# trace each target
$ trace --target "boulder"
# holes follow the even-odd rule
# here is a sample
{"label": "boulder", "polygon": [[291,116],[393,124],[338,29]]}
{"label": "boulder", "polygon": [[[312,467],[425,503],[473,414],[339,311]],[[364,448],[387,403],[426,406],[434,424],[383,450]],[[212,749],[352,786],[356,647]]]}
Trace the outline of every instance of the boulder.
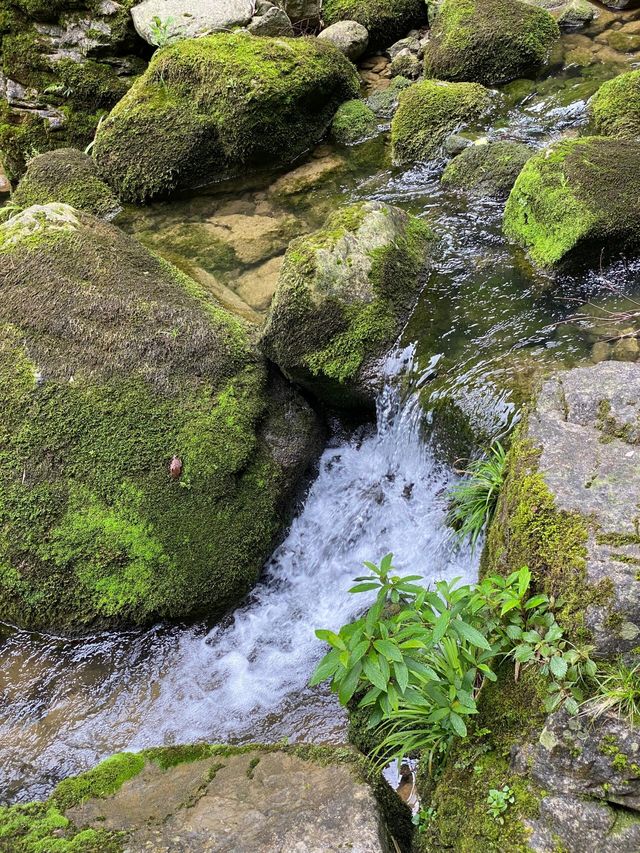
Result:
{"label": "boulder", "polygon": [[392,120],[391,137],[393,158],[399,163],[407,163],[432,159],[440,155],[442,145],[447,136],[464,126],[476,122],[488,111],[491,104],[491,93],[479,84],[471,83],[455,83],[426,80],[417,83],[401,92],[399,98],[399,106]]}
{"label": "boulder", "polygon": [[617,76],[603,84],[591,99],[589,103],[590,118],[595,131],[602,136],[627,137],[640,139],[640,70],[635,70]]}
{"label": "boulder", "polygon": [[322,0],[278,0],[278,6],[284,10],[292,23],[297,25],[296,30],[304,32],[311,32],[316,31],[319,26],[321,14]]}
{"label": "boulder", "polygon": [[356,853],[406,853],[411,841],[410,812],[364,758],[351,749],[300,745],[272,747],[259,745],[234,747],[199,745],[148,749],[141,753],[119,753],[82,775],[63,780],[46,801],[0,808],[0,836],[14,851],[41,850],[113,851],[126,849],[130,853],[177,850],[187,853],[276,853],[287,850],[299,853],[338,853],[347,849]]}
{"label": "boulder", "polygon": [[339,21],[356,21],[367,29],[369,36],[369,49],[376,50],[387,47],[400,38],[405,36],[410,29],[426,23],[427,17],[426,4],[421,0],[397,0],[393,4],[385,0],[323,0],[322,12],[325,25],[329,26]]}
{"label": "boulder", "polygon": [[524,165],[534,152],[530,147],[521,143],[506,141],[497,141],[484,144],[469,145],[447,165],[441,179],[443,183],[482,195],[501,197],[508,195]]}
{"label": "boulder", "polygon": [[390,64],[390,69],[392,77],[401,76],[414,80],[418,79],[421,75],[423,71],[423,63],[419,57],[407,47],[396,53]]}
{"label": "boulder", "polygon": [[307,388],[327,405],[339,408],[373,408],[380,378],[379,363],[397,337],[420,291],[433,237],[425,222],[385,204],[371,201],[346,207],[333,214],[322,229],[293,241],[286,252],[278,286],[262,338],[262,346],[266,354],[292,380]]}
{"label": "boulder", "polygon": [[149,44],[158,45],[156,22],[160,21],[166,31],[166,37],[171,40],[194,38],[210,35],[216,32],[227,31],[248,25],[254,13],[254,0],[145,0],[131,7],[131,14],[136,31]]}
{"label": "boulder", "polygon": [[0,541],[0,612],[12,623],[31,628],[76,631],[95,626],[148,623],[159,618],[183,618],[197,614],[219,616],[238,603],[254,583],[288,517],[289,499],[318,442],[316,422],[310,408],[276,377],[271,378],[247,325],[221,308],[199,285],[112,225],[61,203],[30,207],[0,226],[0,365],[1,504],[3,508],[3,535]]}
{"label": "boulder", "polygon": [[584,27],[594,19],[596,15],[596,8],[592,3],[587,0],[571,0],[562,6],[556,19],[561,29],[570,31]]}
{"label": "boulder", "polygon": [[369,37],[367,30],[363,25],[355,21],[349,21],[343,20],[329,26],[318,35],[318,38],[329,41],[335,45],[348,59],[354,61],[360,58],[367,48]]}
{"label": "boulder", "polygon": [[260,0],[257,4],[256,9],[256,13],[250,22],[247,28],[251,34],[259,36],[294,36],[292,24],[285,11],[277,6],[264,0]]}
{"label": "boulder", "polygon": [[635,251],[640,245],[640,209],[636,203],[640,193],[640,171],[637,166],[640,155],[640,142],[602,137],[584,137],[562,140],[541,151],[528,161],[517,179],[506,206],[504,217],[505,234],[528,249],[532,259],[541,266],[551,266],[572,261],[599,260],[620,251]]}
{"label": "boulder", "polygon": [[412,85],[412,81],[401,76],[398,76],[393,78],[387,87],[374,92],[366,99],[366,103],[374,112],[379,119],[388,121],[392,118],[398,106],[400,93],[405,89]]}
{"label": "boulder", "polygon": [[551,50],[559,35],[558,25],[547,11],[517,0],[443,0],[437,11],[430,38],[425,50],[425,71],[427,76],[452,81],[470,81],[492,86],[526,76],[540,67],[548,60]]}
{"label": "boulder", "polygon": [[638,0],[603,0],[603,5],[611,9],[618,10],[625,9],[629,7],[636,7],[638,4]]}
{"label": "boulder", "polygon": [[378,120],[373,110],[362,100],[354,99],[341,105],[335,115],[331,128],[331,133],[334,140],[340,144],[349,145],[357,143],[376,134],[378,127]]}
{"label": "boulder", "polygon": [[61,202],[83,211],[108,219],[113,218],[121,208],[118,200],[105,182],[100,178],[94,161],[86,154],[76,149],[58,149],[40,155],[30,160],[26,173],[21,180],[12,198],[16,205],[25,208],[34,205],[45,205],[50,202]]}
{"label": "boulder", "polygon": [[636,512],[640,465],[640,365],[611,361],[558,374],[545,382],[510,451],[507,476],[488,537],[485,560],[488,571],[504,574],[528,564],[540,589],[563,600],[558,617],[575,640],[593,644],[597,656],[611,658],[640,646],[640,591],[637,580],[640,552]]}
{"label": "boulder", "polygon": [[97,134],[94,155],[103,175],[123,200],[140,202],[181,189],[201,185],[242,170],[274,165],[274,160],[286,164],[322,136],[340,103],[356,96],[359,88],[355,68],[331,43],[313,38],[259,38],[242,34],[219,34],[207,37],[182,41],[155,53],[147,71],[109,115]]}

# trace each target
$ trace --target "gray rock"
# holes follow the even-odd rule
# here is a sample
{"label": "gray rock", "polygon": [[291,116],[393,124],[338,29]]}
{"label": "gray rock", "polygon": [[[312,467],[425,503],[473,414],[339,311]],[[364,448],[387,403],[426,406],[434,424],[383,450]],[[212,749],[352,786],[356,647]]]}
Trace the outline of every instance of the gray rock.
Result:
{"label": "gray rock", "polygon": [[412,85],[412,81],[402,76],[397,76],[392,81],[388,87],[375,92],[366,99],[366,103],[374,112],[379,119],[390,120],[393,116],[398,106],[398,101],[400,92]]}
{"label": "gray rock", "polygon": [[248,25],[253,16],[254,8],[252,0],[145,0],[130,9],[134,25],[139,35],[150,44],[155,44],[157,40],[153,32],[153,19],[158,18],[167,25],[167,36],[172,41],[184,38],[193,38]]}
{"label": "gray rock", "polygon": [[299,25],[299,29],[306,31],[314,31],[318,26],[320,21],[322,0],[278,0],[278,5],[285,11],[292,22]]}
{"label": "gray rock", "polygon": [[537,853],[546,853],[557,850],[566,850],[574,853],[636,853],[640,847],[640,822],[631,822],[624,826],[624,819],[612,808],[602,803],[593,802],[570,796],[546,796],[540,804],[540,817],[530,822],[532,833],[527,846]]}
{"label": "gray rock", "polygon": [[396,42],[389,47],[386,52],[392,60],[402,51],[407,50],[417,55],[421,46],[421,41],[418,36],[416,30],[416,35],[410,35]]}
{"label": "gray rock", "polygon": [[293,30],[292,24],[285,11],[275,5],[262,3],[262,6],[264,10],[254,16],[247,27],[248,31],[254,35],[265,36],[293,36]]}
{"label": "gray rock", "polygon": [[443,150],[446,155],[450,157],[454,157],[462,153],[465,149],[473,144],[471,140],[464,137],[459,134],[452,134],[447,136],[443,144]]}
{"label": "gray rock", "polygon": [[413,80],[417,80],[423,70],[423,65],[417,54],[413,52],[408,48],[404,48],[395,55],[390,65],[390,69],[392,77],[401,76]]}
{"label": "gray rock", "polygon": [[569,0],[563,7],[557,18],[558,23],[561,29],[566,30],[574,30],[585,26],[596,17],[596,7],[586,0]]}
{"label": "gray rock", "polygon": [[318,38],[332,42],[345,56],[353,61],[358,59],[363,54],[367,47],[369,38],[367,29],[361,24],[354,21],[345,20],[333,24],[322,31],[318,36]]}

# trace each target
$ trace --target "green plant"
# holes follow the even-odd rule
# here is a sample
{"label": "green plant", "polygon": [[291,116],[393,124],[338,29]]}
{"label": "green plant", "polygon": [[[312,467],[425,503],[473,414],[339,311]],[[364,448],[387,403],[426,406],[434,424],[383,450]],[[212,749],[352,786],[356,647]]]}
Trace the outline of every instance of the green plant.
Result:
{"label": "green plant", "polygon": [[504,785],[501,789],[490,789],[487,798],[488,807],[487,812],[498,824],[504,824],[504,819],[503,815],[507,810],[515,801],[515,796],[511,789],[508,785]]}
{"label": "green plant", "polygon": [[424,833],[430,825],[437,817],[437,811],[434,807],[430,806],[421,808],[418,813],[413,815],[412,820],[413,825],[417,827],[419,833]]}
{"label": "green plant", "polygon": [[452,488],[449,494],[450,500],[450,507],[447,519],[448,524],[455,530],[459,542],[469,538],[473,550],[476,546],[479,538],[493,514],[504,476],[506,459],[506,452],[501,443],[497,441],[491,448],[487,457],[471,463],[464,473],[468,476]]}
{"label": "green plant", "polygon": [[171,40],[174,35],[173,31],[174,18],[170,16],[163,20],[158,16],[153,16],[150,26],[150,33],[152,44],[159,48],[165,47]]}
{"label": "green plant", "polygon": [[630,667],[621,661],[610,664],[601,664],[594,674],[596,693],[582,704],[580,712],[593,718],[610,715],[623,719],[632,728],[640,719],[640,663]]}

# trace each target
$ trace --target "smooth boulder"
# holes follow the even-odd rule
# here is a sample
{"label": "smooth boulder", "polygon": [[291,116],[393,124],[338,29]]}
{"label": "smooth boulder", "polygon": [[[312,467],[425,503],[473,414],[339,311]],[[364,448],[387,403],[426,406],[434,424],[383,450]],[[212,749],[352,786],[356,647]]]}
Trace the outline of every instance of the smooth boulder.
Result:
{"label": "smooth boulder", "polygon": [[496,141],[483,144],[469,145],[446,166],[441,179],[444,184],[469,191],[475,194],[496,197],[506,197],[512,188],[523,166],[534,153],[530,147],[521,143],[506,141]]}
{"label": "smooth boulder", "polygon": [[288,516],[288,501],[317,444],[316,419],[307,405],[276,377],[271,378],[247,325],[220,307],[202,287],[110,224],[60,203],[32,207],[0,225],[0,439],[3,474],[0,487],[4,534],[0,539],[0,611],[8,621],[29,628],[70,631],[199,615],[221,616],[251,589]]}
{"label": "smooth boulder", "polygon": [[431,231],[424,221],[383,203],[372,201],[349,206],[334,213],[320,230],[292,241],[286,253],[277,289],[262,338],[262,347],[269,358],[276,363],[287,377],[308,389],[327,405],[338,408],[373,408],[380,381],[379,363],[393,343],[417,298],[423,283],[433,239]]}
{"label": "smooth boulder", "polygon": [[640,246],[640,209],[637,202],[640,195],[640,142],[602,137],[584,137],[560,141],[539,152],[526,163],[509,196],[504,215],[504,229],[507,236],[523,245],[537,264],[548,267],[571,262],[599,262],[620,252],[636,252]]}
{"label": "smooth boulder", "polygon": [[603,136],[626,137],[640,139],[640,70],[634,70],[617,76],[602,85],[589,102],[589,113],[595,132]]}
{"label": "smooth boulder", "polygon": [[538,69],[546,62],[559,35],[559,29],[555,20],[547,11],[517,0],[444,0],[438,6],[429,41],[425,50],[425,73],[429,77],[453,81],[470,81],[492,86],[525,76]]}
{"label": "smooth boulder", "polygon": [[368,46],[369,36],[367,29],[361,24],[355,21],[338,21],[320,32],[318,38],[332,43],[349,59],[354,61],[360,58]]}
{"label": "smooth boulder", "polygon": [[131,14],[136,31],[149,44],[158,45],[158,21],[165,37],[171,40],[201,37],[247,25],[253,16],[255,4],[252,0],[146,0],[131,7]]}
{"label": "smooth boulder", "polygon": [[93,153],[103,176],[125,201],[142,202],[177,190],[201,185],[245,170],[289,162],[321,137],[340,103],[358,95],[358,77],[352,64],[329,42],[310,38],[271,38],[227,33],[183,41],[155,53],[148,69],[100,126]]}

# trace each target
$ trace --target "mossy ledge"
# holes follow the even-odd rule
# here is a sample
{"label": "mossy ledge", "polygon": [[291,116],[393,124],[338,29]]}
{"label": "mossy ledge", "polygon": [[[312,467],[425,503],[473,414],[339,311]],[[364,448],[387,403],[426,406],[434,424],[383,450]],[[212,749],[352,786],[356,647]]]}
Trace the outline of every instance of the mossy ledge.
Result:
{"label": "mossy ledge", "polygon": [[274,155],[280,163],[288,163],[322,136],[340,103],[358,96],[358,77],[352,65],[330,42],[311,38],[274,38],[237,34],[218,34],[208,37],[185,40],[156,52],[147,70],[112,111],[97,133],[94,155],[103,175],[124,201],[142,202],[181,189],[204,184],[244,169],[274,166]]}

